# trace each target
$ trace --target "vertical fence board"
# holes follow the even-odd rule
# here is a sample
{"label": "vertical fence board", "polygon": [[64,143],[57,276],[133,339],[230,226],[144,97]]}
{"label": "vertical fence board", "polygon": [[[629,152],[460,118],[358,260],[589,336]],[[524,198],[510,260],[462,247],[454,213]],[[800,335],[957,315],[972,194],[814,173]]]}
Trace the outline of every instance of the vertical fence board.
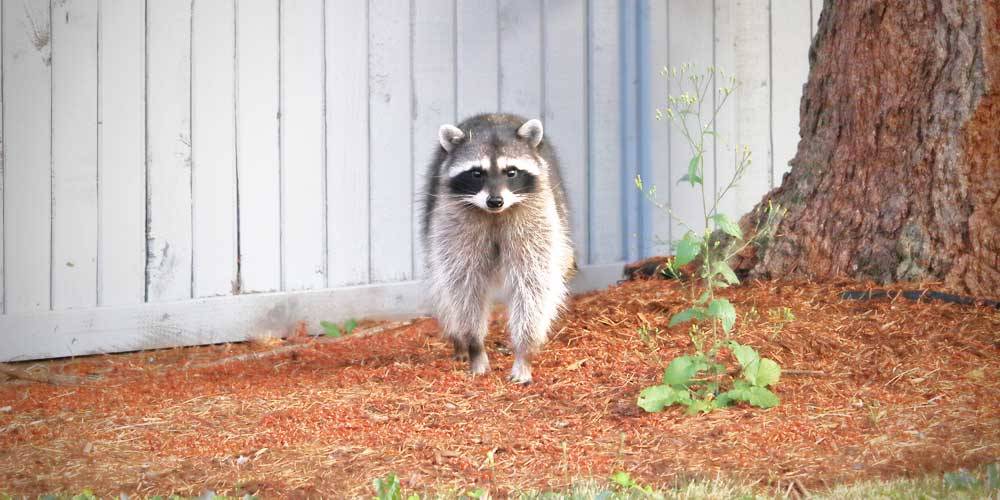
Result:
{"label": "vertical fence board", "polygon": [[97,241],[98,237],[97,182],[97,40],[98,3],[87,0],[74,0],[53,3],[52,124],[52,189],[53,193],[52,264],[52,309],[92,307],[97,305]]}
{"label": "vertical fence board", "polygon": [[371,255],[371,278],[374,283],[411,279],[413,269],[412,234],[413,187],[411,123],[410,12],[408,0],[373,0],[370,4],[369,44],[370,122],[370,183],[371,223],[370,227]]}
{"label": "vertical fence board", "polygon": [[799,138],[799,107],[803,88],[809,71],[808,54],[810,39],[810,25],[812,21],[809,4],[796,0],[772,0],[773,13],[781,13],[772,18],[771,32],[772,90],[772,110],[774,162],[773,187],[781,184],[782,176],[791,169],[788,162],[795,156]]}
{"label": "vertical fence board", "polygon": [[296,0],[281,2],[281,113],[282,237],[284,290],[318,289],[325,286],[326,245],[325,196],[324,66],[323,21],[324,12],[322,0]]}
{"label": "vertical fence board", "polygon": [[622,190],[624,234],[622,244],[625,249],[625,258],[629,261],[637,259],[642,251],[642,241],[645,236],[640,208],[643,201],[641,195],[634,186],[634,177],[640,173],[639,151],[642,143],[638,120],[637,103],[640,99],[639,68],[647,63],[643,58],[645,54],[641,49],[649,45],[639,43],[637,20],[639,16],[637,2],[623,2],[621,18],[621,47],[619,54],[622,71],[621,116],[623,123],[621,131],[622,154],[621,159],[625,176]]}
{"label": "vertical fence board", "polygon": [[[0,315],[3,315],[5,310],[5,291],[4,268],[4,208],[5,200],[4,189],[5,184],[4,173],[4,163],[3,100],[4,90],[0,84]],[[4,6],[0,1],[0,82],[3,82],[4,64],[4,27],[3,18]]]}
{"label": "vertical fence board", "polygon": [[[705,74],[707,67],[712,65],[714,41],[712,35],[713,4],[702,0],[675,0],[669,4],[669,24],[668,33],[669,59],[672,66],[680,71],[684,64],[692,65],[687,74]],[[669,124],[670,131],[669,182],[672,190],[671,209],[678,220],[671,220],[671,233],[675,239],[681,238],[689,229],[700,233],[704,228],[704,209],[701,187],[678,181],[686,174],[694,152],[685,140],[679,118]],[[703,158],[704,172],[703,179],[707,197],[711,197],[715,185],[713,141],[711,137],[704,137],[705,153]],[[669,80],[670,94],[677,96],[685,92],[694,92],[690,82],[676,79]],[[702,123],[707,124],[711,119],[712,96],[706,93],[702,108]],[[699,126],[695,118],[691,117],[686,124],[693,134],[697,134]],[[707,208],[711,209],[711,202],[707,202]]]}
{"label": "vertical fence board", "polygon": [[740,146],[747,145],[752,152],[752,163],[748,172],[730,193],[733,210],[729,215],[739,217],[755,204],[769,189],[772,172],[772,158],[770,130],[771,109],[769,64],[764,63],[769,60],[769,3],[767,8],[759,1],[739,0],[735,2],[734,23],[734,48],[735,72],[740,81],[735,93],[734,105],[736,116],[736,141]]}
{"label": "vertical fence board", "polygon": [[546,134],[552,141],[560,155],[562,183],[569,199],[570,220],[577,261],[580,266],[589,262],[587,251],[588,232],[587,223],[588,217],[587,110],[587,73],[586,60],[587,42],[586,37],[587,15],[585,3],[574,0],[546,0],[545,7],[546,38],[544,42],[546,71],[544,121]]}
{"label": "vertical fence board", "polygon": [[147,299],[152,302],[191,298],[192,234],[191,215],[190,66],[191,4],[189,0],[147,2],[147,135],[148,208],[147,221]]}
{"label": "vertical fence board", "polygon": [[239,176],[239,254],[241,290],[245,292],[262,292],[279,290],[281,286],[281,208],[279,138],[279,14],[278,0],[236,0],[237,83],[236,154]]}
{"label": "vertical fence board", "polygon": [[145,4],[131,0],[101,0],[99,30],[99,100],[98,153],[100,232],[98,240],[98,292],[100,305],[119,305],[141,303],[145,295],[145,228],[146,220],[145,191],[146,179],[145,156],[146,152],[145,115]]}
{"label": "vertical fence board", "polygon": [[[655,198],[657,204],[669,207],[673,201],[674,184],[670,181],[670,163],[671,155],[670,128],[667,118],[656,120],[652,118],[655,109],[666,109],[670,89],[666,78],[661,72],[675,62],[669,59],[669,23],[667,2],[645,0],[648,28],[648,60],[639,63],[647,65],[645,76],[648,80],[640,83],[648,93],[644,102],[640,100],[638,113],[642,118],[639,127],[646,127],[649,141],[648,152],[644,159],[649,162],[648,175],[643,178],[645,189],[656,188]],[[670,215],[663,209],[650,206],[651,202],[644,195],[639,202],[641,210],[651,215],[646,226],[646,246],[642,253],[662,254],[670,251],[670,241],[681,236],[672,234]]]}
{"label": "vertical fence board", "polygon": [[[714,127],[716,134],[714,142],[714,169],[716,176],[715,192],[720,195],[735,174],[734,155],[738,152],[736,118],[736,93],[726,96],[716,93],[714,105],[721,108]],[[714,57],[717,72],[715,76],[715,87],[730,87],[735,73],[735,25],[734,18],[735,12],[734,3],[729,0],[715,0],[714,30],[715,34]],[[730,193],[720,200],[719,211],[734,219],[742,213],[735,194]]]}
{"label": "vertical fence board", "polygon": [[590,259],[593,264],[618,262],[624,259],[622,205],[621,200],[623,184],[628,180],[621,163],[621,109],[619,103],[621,88],[619,65],[620,36],[619,29],[620,3],[616,0],[590,0],[589,53],[591,57],[588,79],[591,83],[590,97],[589,146],[590,189],[591,193],[588,225],[590,229]]}
{"label": "vertical fence board", "polygon": [[[326,2],[326,56],[328,77],[326,81],[327,201],[328,218],[327,222],[329,286],[365,283],[369,280],[369,232],[368,73],[368,24],[366,3],[358,2],[343,3]],[[436,58],[441,58],[442,54],[432,54]]]}
{"label": "vertical fence board", "polygon": [[194,2],[192,27],[192,125],[193,257],[194,261],[193,292],[195,297],[226,295],[238,290],[237,263],[237,240],[235,109],[234,81],[235,63],[235,33],[234,0],[199,0]]}
{"label": "vertical fence board", "polygon": [[457,57],[457,111],[460,121],[474,114],[496,111],[499,99],[498,21],[497,0],[457,0],[457,17],[456,21],[457,43],[456,51]]}
{"label": "vertical fence board", "polygon": [[499,0],[499,31],[500,43],[499,74],[500,92],[499,109],[503,112],[519,114],[528,118],[540,117],[542,105],[542,73],[541,8],[542,4],[537,0]]}
{"label": "vertical fence board", "polygon": [[8,313],[50,309],[51,205],[51,55],[50,7],[48,0],[27,0],[23,2],[4,2],[3,31],[3,74],[5,154],[5,197],[4,218],[6,309]]}
{"label": "vertical fence board", "polygon": [[455,122],[455,90],[454,86],[455,62],[452,56],[455,46],[454,29],[454,0],[415,1],[413,44],[414,119],[413,124],[413,157],[415,205],[413,224],[414,232],[414,277],[422,277],[424,267],[423,249],[419,232],[422,224],[420,207],[428,180],[425,175],[427,166],[439,146],[436,134],[441,124]]}

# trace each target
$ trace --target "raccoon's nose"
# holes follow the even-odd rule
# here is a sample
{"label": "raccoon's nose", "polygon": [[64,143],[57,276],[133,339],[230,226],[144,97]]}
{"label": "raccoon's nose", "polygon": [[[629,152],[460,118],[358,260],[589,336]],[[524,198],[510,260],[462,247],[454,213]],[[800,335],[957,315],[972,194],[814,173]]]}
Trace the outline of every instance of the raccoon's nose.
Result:
{"label": "raccoon's nose", "polygon": [[504,202],[503,198],[499,196],[491,196],[487,199],[486,203],[489,208],[495,209],[503,207]]}

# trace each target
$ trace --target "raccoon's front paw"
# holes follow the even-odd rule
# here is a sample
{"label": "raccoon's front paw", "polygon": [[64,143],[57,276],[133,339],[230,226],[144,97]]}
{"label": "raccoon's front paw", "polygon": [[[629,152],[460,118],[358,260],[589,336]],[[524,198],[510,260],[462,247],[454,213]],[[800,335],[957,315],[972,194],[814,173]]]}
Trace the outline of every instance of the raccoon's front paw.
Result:
{"label": "raccoon's front paw", "polygon": [[508,378],[508,380],[514,383],[522,385],[529,385],[532,381],[532,377],[530,365],[517,360],[515,360],[511,373]]}

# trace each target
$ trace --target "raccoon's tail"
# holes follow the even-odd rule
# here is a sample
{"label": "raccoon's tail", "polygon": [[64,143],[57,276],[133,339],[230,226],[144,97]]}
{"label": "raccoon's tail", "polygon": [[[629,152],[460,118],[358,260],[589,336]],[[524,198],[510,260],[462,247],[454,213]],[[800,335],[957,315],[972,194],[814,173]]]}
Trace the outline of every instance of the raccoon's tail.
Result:
{"label": "raccoon's tail", "polygon": [[568,281],[574,277],[579,271],[579,267],[576,259],[574,255],[569,266],[564,274],[565,281]]}

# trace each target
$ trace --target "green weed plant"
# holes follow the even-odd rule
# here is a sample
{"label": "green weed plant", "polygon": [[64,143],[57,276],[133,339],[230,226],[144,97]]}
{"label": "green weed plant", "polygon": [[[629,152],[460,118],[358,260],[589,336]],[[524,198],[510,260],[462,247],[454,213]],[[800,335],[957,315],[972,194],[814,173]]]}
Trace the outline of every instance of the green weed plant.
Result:
{"label": "green weed plant", "polygon": [[[731,335],[737,320],[736,309],[730,301],[718,295],[718,291],[741,282],[728,262],[749,246],[765,242],[783,210],[770,204],[750,236],[746,238],[738,223],[720,211],[720,202],[737,184],[752,165],[749,147],[736,148],[733,174],[718,191],[705,184],[705,155],[711,137],[718,137],[715,126],[721,110],[735,90],[737,81],[713,66],[702,72],[687,64],[679,68],[663,69],[663,73],[681,93],[669,96],[665,107],[656,111],[657,120],[668,119],[679,130],[689,148],[691,156],[686,173],[678,180],[678,184],[686,183],[699,194],[702,208],[701,230],[693,229],[675,215],[668,206],[656,200],[656,186],[645,187],[641,177],[636,177],[636,186],[655,206],[664,211],[687,232],[674,244],[674,256],[667,261],[664,272],[675,278],[682,278],[682,268],[694,268],[687,277],[688,306],[671,317],[668,326],[690,323],[690,337],[695,353],[673,359],[666,368],[661,383],[644,389],[639,395],[638,405],[649,412],[658,412],[671,405],[684,405],[690,413],[707,412],[742,402],[767,409],[779,404],[779,398],[770,390],[780,379],[781,368],[772,360],[760,356],[756,350],[732,339]],[[724,351],[728,351],[738,363],[738,368],[731,372],[725,361]]]}

